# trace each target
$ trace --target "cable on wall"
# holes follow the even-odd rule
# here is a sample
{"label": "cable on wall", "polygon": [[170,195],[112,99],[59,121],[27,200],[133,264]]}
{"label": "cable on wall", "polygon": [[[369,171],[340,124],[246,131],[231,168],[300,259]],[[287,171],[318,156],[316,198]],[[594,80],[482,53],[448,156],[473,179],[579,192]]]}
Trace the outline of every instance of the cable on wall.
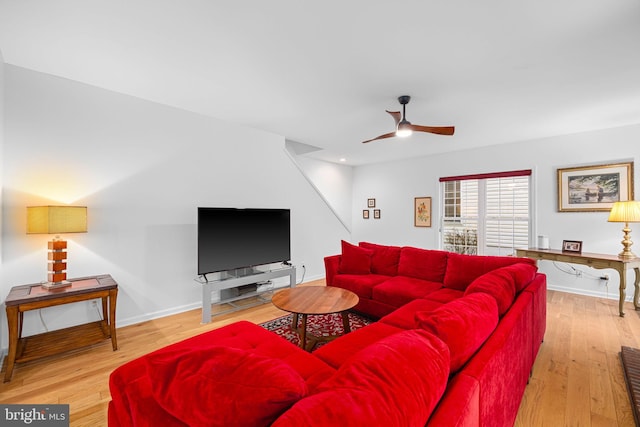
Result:
{"label": "cable on wall", "polygon": [[38,309],[39,317],[42,325],[46,333],[47,332],[49,331],[43,318],[42,313],[42,309]]}
{"label": "cable on wall", "polygon": [[574,276],[577,278],[582,278],[583,276],[586,278],[600,281],[604,281],[605,293],[606,297],[609,298],[609,290],[608,286],[609,282],[609,274],[603,274],[597,275],[587,271],[575,268],[573,265],[566,263],[560,263],[554,260],[553,264],[555,268],[564,273],[570,275]]}

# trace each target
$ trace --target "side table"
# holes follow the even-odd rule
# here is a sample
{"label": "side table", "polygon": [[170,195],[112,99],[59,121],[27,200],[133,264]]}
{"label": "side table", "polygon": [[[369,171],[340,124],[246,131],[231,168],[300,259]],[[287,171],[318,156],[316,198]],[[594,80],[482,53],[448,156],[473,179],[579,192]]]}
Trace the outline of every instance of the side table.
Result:
{"label": "side table", "polygon": [[[117,350],[117,344],[115,319],[118,285],[110,275],[101,275],[80,278],[70,279],[71,285],[61,288],[48,290],[37,284],[16,286],[11,289],[5,301],[9,332],[9,350],[7,355],[4,382],[10,382],[15,364],[95,344],[110,337],[113,350]],[[23,316],[26,311],[99,298],[102,300],[102,308],[103,320],[29,336],[22,337]]]}

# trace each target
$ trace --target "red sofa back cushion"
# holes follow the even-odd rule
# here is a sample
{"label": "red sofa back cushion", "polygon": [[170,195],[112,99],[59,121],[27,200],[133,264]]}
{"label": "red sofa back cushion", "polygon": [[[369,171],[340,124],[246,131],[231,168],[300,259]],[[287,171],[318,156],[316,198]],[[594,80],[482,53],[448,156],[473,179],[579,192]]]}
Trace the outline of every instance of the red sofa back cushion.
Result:
{"label": "red sofa back cushion", "polygon": [[443,305],[432,311],[420,311],[415,313],[415,318],[418,325],[443,340],[450,350],[450,369],[452,373],[458,371],[477,351],[495,329],[499,320],[497,303],[492,296],[482,293],[473,293]]}
{"label": "red sofa back cushion", "polygon": [[534,264],[517,263],[506,267],[502,267],[502,270],[506,271],[513,277],[516,289],[516,294],[522,291],[534,278],[538,269],[536,265]]}
{"label": "red sofa back cushion", "polygon": [[273,423],[273,427],[314,426],[320,427],[337,426],[423,427],[445,390],[449,373],[449,349],[440,339],[424,331],[408,330],[390,336],[370,345],[347,360],[339,369],[336,374],[321,386],[322,391],[299,401]]}
{"label": "red sofa back cushion", "polygon": [[391,246],[381,245],[365,242],[360,242],[359,246],[366,249],[372,250],[373,252],[371,260],[371,272],[375,274],[387,275],[388,276],[393,276],[397,275],[401,248],[397,246]]}
{"label": "red sofa back cushion", "polygon": [[467,288],[465,292],[465,296],[477,292],[485,293],[493,297],[497,303],[500,317],[506,313],[514,301],[516,293],[515,281],[513,275],[503,267],[489,272],[475,279]]}
{"label": "red sofa back cushion", "polygon": [[341,242],[342,252],[338,269],[339,274],[371,274],[371,258],[374,251],[353,245],[343,240]]}
{"label": "red sofa back cushion", "polygon": [[448,259],[446,273],[444,277],[444,287],[464,291],[472,281],[486,273],[495,269],[517,263],[523,263],[536,266],[533,259],[516,257],[498,256],[464,255],[465,254],[450,253]]}
{"label": "red sofa back cushion", "polygon": [[222,427],[235,426],[254,427],[260,425],[269,425],[284,411],[308,393],[307,385],[301,376],[291,366],[279,359],[275,359],[231,347],[213,346],[201,348],[189,348],[151,354],[146,360],[147,371],[155,399],[163,409],[191,427],[200,426]]}
{"label": "red sofa back cushion", "polygon": [[416,278],[434,282],[443,282],[447,268],[447,264],[448,252],[437,250],[431,250],[409,247],[401,247],[398,269],[398,275]]}

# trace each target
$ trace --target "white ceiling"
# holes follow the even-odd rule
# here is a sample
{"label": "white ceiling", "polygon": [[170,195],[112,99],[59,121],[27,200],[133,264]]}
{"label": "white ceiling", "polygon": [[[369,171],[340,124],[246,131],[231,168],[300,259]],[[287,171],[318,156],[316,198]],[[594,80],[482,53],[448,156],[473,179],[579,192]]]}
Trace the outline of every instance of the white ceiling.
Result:
{"label": "white ceiling", "polygon": [[[640,0],[555,0],[521,1],[349,0],[345,1],[263,0],[214,1],[210,0],[0,0],[0,49],[6,63],[55,75],[283,135],[290,140],[322,148],[309,155],[333,162],[344,156],[348,164],[357,165],[475,147],[640,123]],[[394,122],[384,109],[398,110],[397,95],[412,95],[406,117],[415,124],[435,126],[456,125],[454,137],[418,133],[407,139],[393,138],[366,144],[360,142],[393,130]]]}

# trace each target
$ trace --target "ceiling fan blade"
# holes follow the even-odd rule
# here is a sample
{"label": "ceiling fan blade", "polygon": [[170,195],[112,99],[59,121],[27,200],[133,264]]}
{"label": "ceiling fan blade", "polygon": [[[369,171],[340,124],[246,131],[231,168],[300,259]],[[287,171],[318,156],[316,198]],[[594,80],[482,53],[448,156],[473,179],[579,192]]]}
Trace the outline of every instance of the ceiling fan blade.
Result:
{"label": "ceiling fan blade", "polygon": [[414,131],[425,132],[442,135],[453,135],[455,130],[455,126],[437,127],[426,126],[416,125],[410,125],[410,128]]}
{"label": "ceiling fan blade", "polygon": [[399,111],[393,111],[385,110],[387,113],[391,115],[394,118],[396,129],[399,123],[401,119],[401,112]]}
{"label": "ceiling fan blade", "polygon": [[395,131],[393,132],[381,135],[375,138],[368,140],[362,142],[365,143],[366,143],[381,139],[390,138],[390,137],[394,137],[396,136],[396,132]]}

